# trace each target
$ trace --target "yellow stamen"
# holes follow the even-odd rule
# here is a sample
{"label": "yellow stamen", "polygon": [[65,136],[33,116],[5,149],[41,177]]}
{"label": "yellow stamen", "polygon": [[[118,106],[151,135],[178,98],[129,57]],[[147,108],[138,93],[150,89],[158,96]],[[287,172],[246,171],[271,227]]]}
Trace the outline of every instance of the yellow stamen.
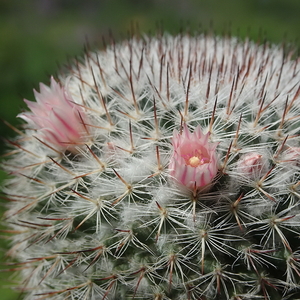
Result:
{"label": "yellow stamen", "polygon": [[189,157],[188,163],[190,166],[195,167],[199,166],[200,164],[204,164],[203,163],[202,159],[201,161],[199,157],[195,156],[194,156],[190,158]]}

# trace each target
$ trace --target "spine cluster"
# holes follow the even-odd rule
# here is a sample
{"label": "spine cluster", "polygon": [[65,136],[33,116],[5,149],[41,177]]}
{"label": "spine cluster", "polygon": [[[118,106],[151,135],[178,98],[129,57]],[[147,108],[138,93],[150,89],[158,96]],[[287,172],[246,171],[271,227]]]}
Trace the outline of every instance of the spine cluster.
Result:
{"label": "spine cluster", "polygon": [[151,299],[159,300],[266,299],[295,299],[300,292],[300,182],[299,178],[300,152],[300,83],[298,58],[292,59],[293,53],[279,47],[228,38],[204,36],[172,36],[137,38],[109,46],[103,51],[89,52],[80,60],[76,60],[59,79],[51,78],[50,86],[41,85],[39,93],[35,91],[36,102],[26,101],[30,110],[19,115],[26,123],[16,139],[8,141],[12,149],[2,167],[12,176],[3,187],[8,203],[5,221],[9,228],[11,247],[8,254],[17,261],[10,269],[19,269],[21,278],[18,288],[26,300],[58,299],[78,300]]}

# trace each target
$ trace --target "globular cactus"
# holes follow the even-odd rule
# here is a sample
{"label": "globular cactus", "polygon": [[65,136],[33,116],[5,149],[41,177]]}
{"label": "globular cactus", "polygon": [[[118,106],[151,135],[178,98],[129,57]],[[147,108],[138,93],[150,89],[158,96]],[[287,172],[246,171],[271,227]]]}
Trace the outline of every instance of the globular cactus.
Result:
{"label": "globular cactus", "polygon": [[26,123],[17,138],[9,141],[12,149],[3,166],[11,176],[3,187],[9,205],[4,220],[9,227],[11,246],[9,254],[14,260],[10,269],[20,269],[19,288],[25,299],[36,300],[48,299],[97,300],[119,299],[192,300],[207,299],[297,299],[300,293],[300,182],[299,177],[300,155],[300,61],[284,48],[223,37],[181,35],[176,37],[166,36],[134,38],[118,44],[113,43],[103,51],[87,52],[83,60],[75,60],[65,73],[57,79],[51,78],[50,87],[41,84],[39,93],[35,91],[36,102],[26,101],[30,110],[19,115]]}

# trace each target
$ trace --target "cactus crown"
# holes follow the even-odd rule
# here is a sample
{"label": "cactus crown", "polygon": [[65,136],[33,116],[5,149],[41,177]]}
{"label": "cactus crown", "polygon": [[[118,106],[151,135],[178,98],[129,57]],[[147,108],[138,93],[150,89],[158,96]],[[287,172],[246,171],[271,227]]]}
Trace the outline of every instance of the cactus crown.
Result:
{"label": "cactus crown", "polygon": [[10,227],[12,246],[8,255],[17,259],[22,279],[19,286],[26,299],[85,299],[89,300],[126,299],[292,299],[299,292],[300,268],[299,154],[300,110],[299,63],[280,47],[255,44],[247,40],[242,42],[232,38],[221,38],[206,36],[172,36],[132,39],[119,44],[114,44],[101,51],[87,53],[82,60],[74,62],[67,74],[60,77],[58,82],[52,79],[50,88],[41,84],[40,93],[35,92],[37,103],[27,102],[31,111],[19,115],[28,122],[22,134],[10,142],[13,148],[7,161],[3,163],[4,168],[13,175],[2,187],[9,201],[6,220]]}

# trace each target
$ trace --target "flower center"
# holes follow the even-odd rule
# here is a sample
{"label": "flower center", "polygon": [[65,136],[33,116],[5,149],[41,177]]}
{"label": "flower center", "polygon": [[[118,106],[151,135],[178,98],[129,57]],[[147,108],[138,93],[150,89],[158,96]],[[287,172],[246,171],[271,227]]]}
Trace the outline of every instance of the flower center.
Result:
{"label": "flower center", "polygon": [[202,165],[206,164],[210,162],[210,160],[206,152],[207,151],[201,151],[204,149],[199,149],[193,150],[187,149],[186,153],[183,155],[182,156],[184,159],[185,160],[185,164],[195,168],[201,165]]}
{"label": "flower center", "polygon": [[189,158],[187,162],[188,166],[189,164],[190,166],[195,168],[198,167],[198,166],[203,164],[203,159],[199,160],[201,159],[197,156],[192,156],[194,157]]}
{"label": "flower center", "polygon": [[192,156],[194,157],[190,157],[187,161],[187,164],[193,167],[198,167],[198,166],[203,164],[205,163],[203,158],[200,155],[200,159],[198,156]]}

